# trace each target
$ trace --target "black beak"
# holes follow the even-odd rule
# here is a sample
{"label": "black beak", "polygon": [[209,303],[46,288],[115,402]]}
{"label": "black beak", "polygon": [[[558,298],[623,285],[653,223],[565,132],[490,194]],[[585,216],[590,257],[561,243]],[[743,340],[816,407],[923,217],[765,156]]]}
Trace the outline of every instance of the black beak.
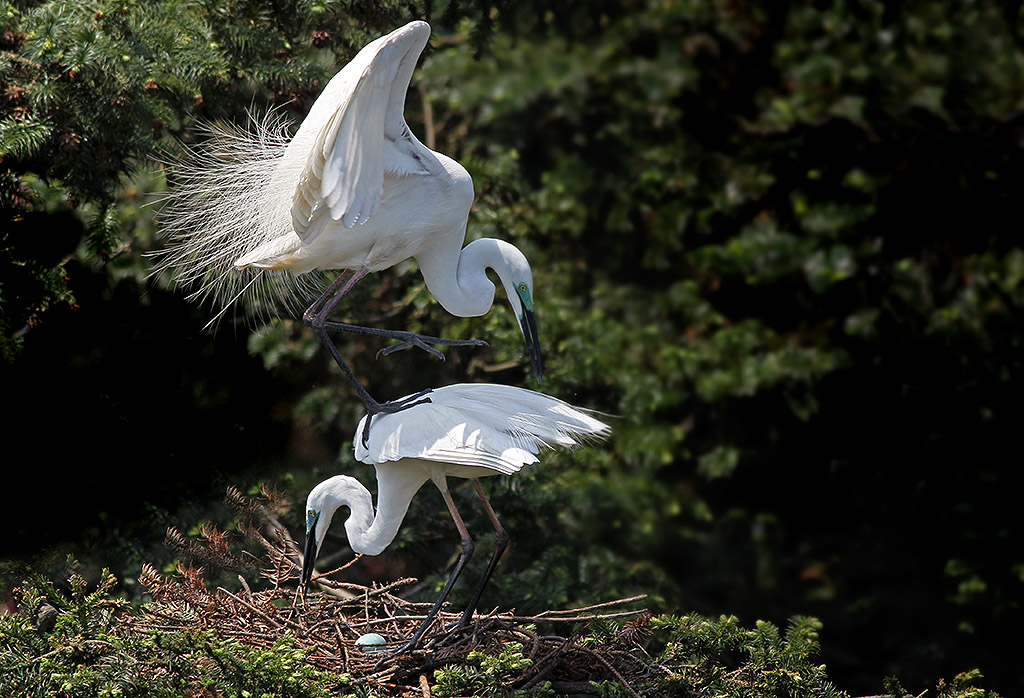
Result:
{"label": "black beak", "polygon": [[542,384],[542,378],[543,366],[539,343],[539,339],[536,322],[535,314],[532,310],[524,308],[521,323],[525,340],[527,351],[530,357],[531,365],[539,385]]}
{"label": "black beak", "polygon": [[307,589],[314,571],[317,552],[317,547],[315,537],[315,526],[307,532],[305,540],[303,556],[303,564],[300,576],[300,586],[303,590]]}

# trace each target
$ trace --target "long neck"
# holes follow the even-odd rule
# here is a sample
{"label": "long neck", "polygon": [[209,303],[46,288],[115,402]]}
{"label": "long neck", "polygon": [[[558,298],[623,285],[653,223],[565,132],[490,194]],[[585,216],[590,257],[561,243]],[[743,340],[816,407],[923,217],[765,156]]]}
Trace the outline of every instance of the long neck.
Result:
{"label": "long neck", "polygon": [[338,496],[338,506],[347,505],[351,512],[345,523],[349,544],[354,552],[369,555],[378,555],[393,541],[397,534],[413,496],[427,478],[425,474],[421,479],[418,474],[408,478],[405,470],[397,471],[398,464],[384,464],[377,467],[378,491],[377,511],[375,515],[370,492],[353,478],[346,478],[345,491]]}
{"label": "long neck", "polygon": [[494,269],[506,286],[512,282],[508,279],[509,259],[515,256],[522,256],[518,249],[506,242],[489,238],[482,238],[472,242],[455,255],[449,250],[422,250],[416,257],[429,291],[448,312],[459,317],[474,317],[486,314],[494,302],[495,286],[487,277],[486,268]]}

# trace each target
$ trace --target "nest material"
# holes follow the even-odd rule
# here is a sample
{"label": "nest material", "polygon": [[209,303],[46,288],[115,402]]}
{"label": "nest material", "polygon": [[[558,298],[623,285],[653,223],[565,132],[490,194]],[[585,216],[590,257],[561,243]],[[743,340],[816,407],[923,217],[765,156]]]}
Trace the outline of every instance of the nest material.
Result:
{"label": "nest material", "polygon": [[[412,578],[372,587],[330,580],[325,574],[314,578],[323,590],[300,595],[296,582],[301,559],[298,546],[272,511],[231,489],[227,500],[240,512],[254,516],[258,522],[240,526],[248,539],[260,541],[265,549],[263,557],[232,553],[226,535],[211,528],[204,529],[205,542],[186,541],[176,530],[168,531],[168,543],[208,563],[214,559],[236,569],[261,563],[260,576],[268,588],[254,592],[241,574],[241,589],[234,593],[222,586],[209,590],[202,567],[179,565],[177,575],[162,575],[147,564],[138,579],[154,600],[135,621],[139,629],[169,632],[197,629],[259,649],[268,649],[288,634],[307,652],[306,661],[320,670],[353,676],[350,684],[397,688],[402,695],[429,696],[434,669],[466,664],[472,651],[498,656],[511,642],[522,646],[522,655],[531,660],[503,682],[508,688],[527,689],[551,680],[553,687],[576,692],[594,692],[589,681],[618,681],[629,694],[637,695],[633,686],[643,685],[652,669],[640,644],[649,615],[643,610],[621,610],[642,600],[642,595],[575,609],[546,611],[533,616],[518,616],[511,610],[475,616],[469,626],[452,630],[461,613],[440,612],[416,649],[395,654],[424,620],[431,604],[407,601],[396,594],[416,582]],[[581,642],[576,632],[588,629],[595,622],[615,627],[614,636],[599,645]],[[366,633],[378,633],[388,640],[384,650],[366,651],[355,642]]]}

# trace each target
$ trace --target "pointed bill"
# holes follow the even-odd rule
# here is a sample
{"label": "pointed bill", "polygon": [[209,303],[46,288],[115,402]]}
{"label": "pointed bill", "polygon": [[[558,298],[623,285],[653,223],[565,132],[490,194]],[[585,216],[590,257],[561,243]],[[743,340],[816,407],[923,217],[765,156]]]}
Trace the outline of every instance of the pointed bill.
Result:
{"label": "pointed bill", "polygon": [[515,288],[521,304],[522,313],[518,320],[523,333],[532,368],[539,384],[542,383],[543,364],[540,349],[540,345],[532,297],[528,286],[524,283],[518,283]]}
{"label": "pointed bill", "polygon": [[311,509],[307,513],[307,527],[303,555],[303,564],[300,576],[300,588],[307,589],[314,571],[318,548],[316,537],[316,523],[319,517],[319,513]]}

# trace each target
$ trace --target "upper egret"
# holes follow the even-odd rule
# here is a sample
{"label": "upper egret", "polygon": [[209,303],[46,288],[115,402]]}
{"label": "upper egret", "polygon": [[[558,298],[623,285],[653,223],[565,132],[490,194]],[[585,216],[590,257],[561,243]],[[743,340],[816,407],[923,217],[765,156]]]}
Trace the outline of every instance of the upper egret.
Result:
{"label": "upper egret", "polygon": [[417,346],[443,358],[434,345],[481,345],[481,340],[454,340],[333,322],[328,319],[342,299],[364,275],[415,257],[429,291],[450,314],[466,317],[484,315],[494,303],[495,285],[486,277],[488,267],[497,273],[517,318],[536,377],[541,380],[542,366],[534,312],[532,268],[517,247],[497,239],[479,239],[462,248],[474,192],[471,176],[458,162],[423,145],[410,131],[402,111],[414,67],[431,33],[427,22],[414,21],[368,44],[326,86],[291,139],[272,125],[257,123],[254,133],[219,132],[180,169],[177,186],[167,195],[162,216],[169,245],[158,253],[157,271],[173,270],[178,283],[199,285],[198,296],[213,295],[233,302],[247,292],[256,293],[255,280],[237,271],[256,268],[258,278],[276,269],[299,275],[315,270],[343,269],[343,273],[302,315],[331,353],[373,416],[415,404],[420,397],[380,404],[362,387],[328,336],[328,331],[337,330],[400,340],[381,353]]}
{"label": "upper egret", "polygon": [[345,525],[350,548],[359,554],[378,555],[394,540],[414,495],[428,479],[438,487],[451,513],[462,542],[462,551],[437,601],[410,640],[399,651],[415,646],[431,623],[474,550],[474,544],[447,488],[447,476],[470,479],[495,529],[497,545],[487,568],[459,622],[459,627],[469,623],[484,588],[509,540],[477,479],[498,474],[511,474],[535,462],[541,447],[575,447],[589,439],[605,438],[611,428],[586,412],[553,397],[517,387],[489,384],[456,384],[431,390],[431,401],[379,417],[366,445],[359,436],[363,421],[354,440],[356,459],[375,466],[378,487],[376,513],[370,492],[354,478],[339,474],[320,483],[308,494],[306,509],[306,535],[300,585],[308,587],[321,546],[336,510],[343,505],[351,509]]}

